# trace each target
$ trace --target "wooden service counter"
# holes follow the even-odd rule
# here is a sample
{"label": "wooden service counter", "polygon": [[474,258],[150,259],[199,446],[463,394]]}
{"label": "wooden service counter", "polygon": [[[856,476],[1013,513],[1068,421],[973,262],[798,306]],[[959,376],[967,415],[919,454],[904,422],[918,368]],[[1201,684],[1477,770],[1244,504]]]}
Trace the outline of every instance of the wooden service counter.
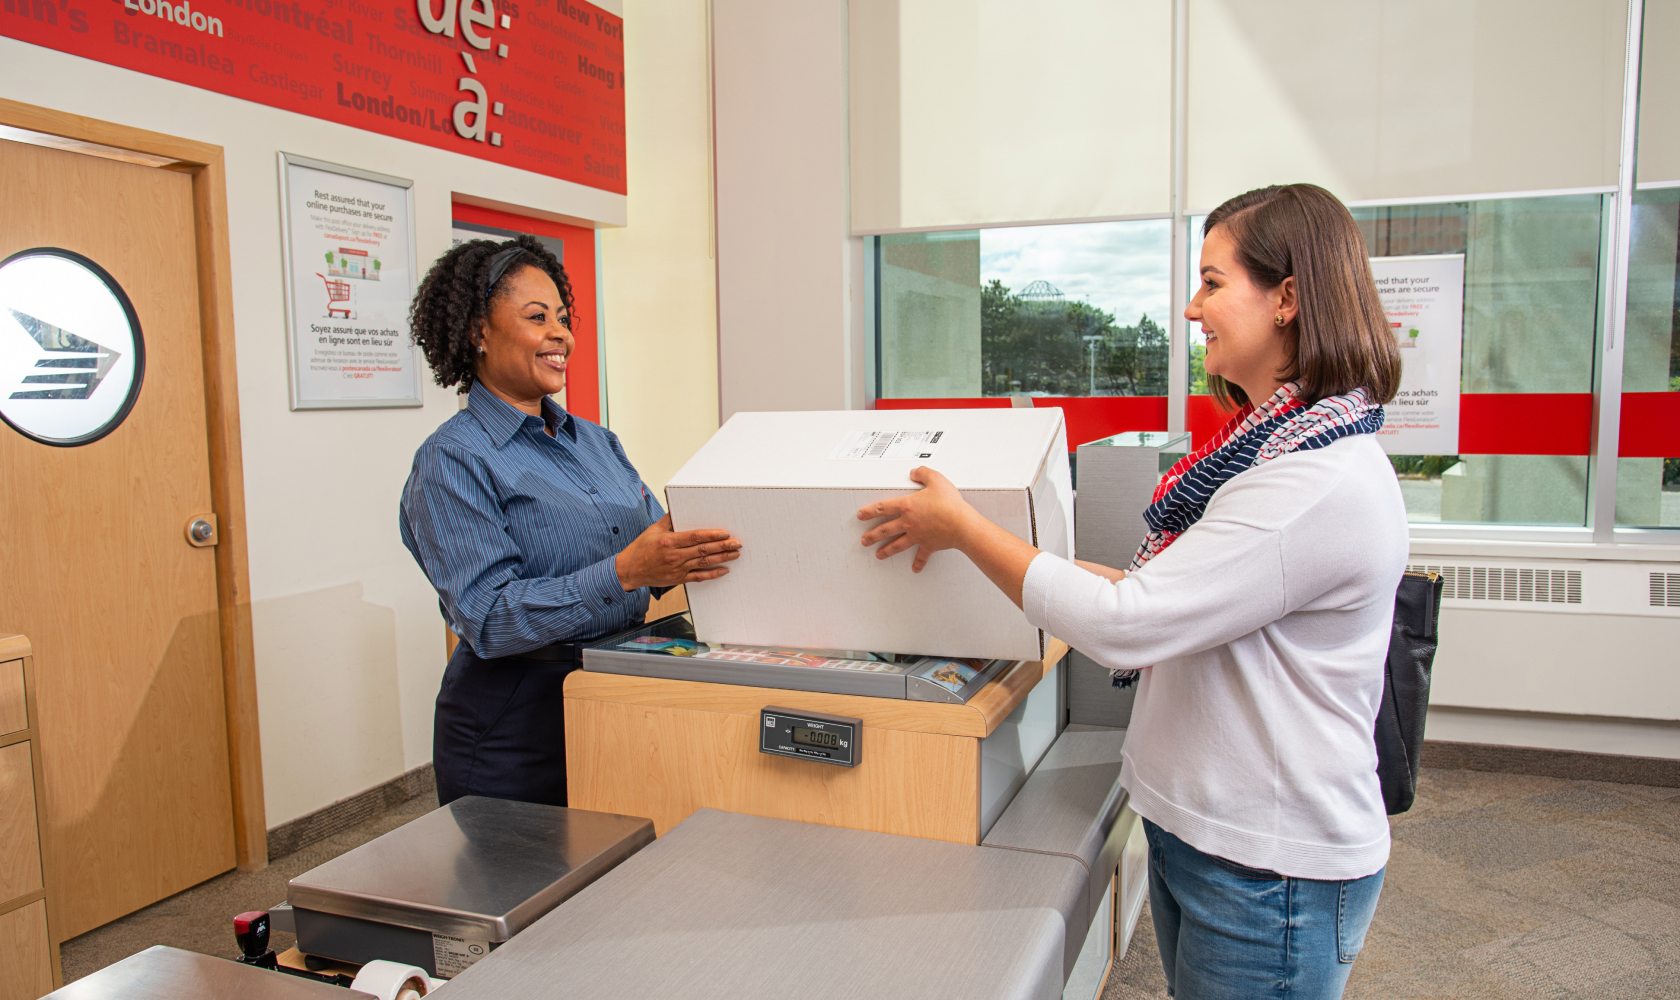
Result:
{"label": "wooden service counter", "polygon": [[[1015,662],[962,705],[595,672],[581,668],[566,679],[565,719],[570,807],[650,818],[661,836],[701,808],[974,845],[978,844],[1060,731],[1060,664],[1069,649],[1065,643],[1051,638],[1043,660]],[[773,756],[759,751],[760,710],[769,707],[861,719],[857,765],[850,767]]]}

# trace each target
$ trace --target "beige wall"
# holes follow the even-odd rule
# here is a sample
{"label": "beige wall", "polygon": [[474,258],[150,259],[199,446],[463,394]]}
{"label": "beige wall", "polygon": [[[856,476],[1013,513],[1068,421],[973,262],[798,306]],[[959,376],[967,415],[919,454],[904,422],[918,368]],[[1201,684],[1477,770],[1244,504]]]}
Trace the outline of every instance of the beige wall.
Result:
{"label": "beige wall", "polygon": [[602,275],[600,295],[606,328],[607,418],[650,487],[662,492],[665,482],[718,426],[716,273],[711,212],[710,58],[705,0],[630,0],[626,4],[626,80],[629,203],[627,227],[600,232]]}
{"label": "beige wall", "polygon": [[862,242],[850,238],[846,98],[847,25],[845,0],[713,0],[720,401],[724,417],[741,410],[847,409],[865,405],[863,284]]}

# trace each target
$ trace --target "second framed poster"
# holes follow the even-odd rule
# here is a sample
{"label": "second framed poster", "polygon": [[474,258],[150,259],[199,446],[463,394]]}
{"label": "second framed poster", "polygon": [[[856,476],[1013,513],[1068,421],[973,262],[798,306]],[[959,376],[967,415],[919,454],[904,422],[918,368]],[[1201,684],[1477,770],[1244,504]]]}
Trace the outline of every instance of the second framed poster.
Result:
{"label": "second framed poster", "polygon": [[1450,455],[1458,453],[1464,295],[1464,254],[1441,255],[1381,257],[1371,259],[1372,272],[1388,323],[1401,349],[1402,371],[1399,392],[1386,408],[1387,419],[1377,438],[1390,455]]}
{"label": "second framed poster", "polygon": [[421,406],[421,356],[410,340],[407,313],[417,283],[412,181],[281,152],[280,157],[282,223],[292,410]]}

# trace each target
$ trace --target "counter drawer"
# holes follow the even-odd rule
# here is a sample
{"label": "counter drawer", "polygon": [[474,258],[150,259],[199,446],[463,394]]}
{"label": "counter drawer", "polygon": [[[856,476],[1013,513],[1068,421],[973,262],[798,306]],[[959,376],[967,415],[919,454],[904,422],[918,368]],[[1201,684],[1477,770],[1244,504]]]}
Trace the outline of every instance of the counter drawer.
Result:
{"label": "counter drawer", "polygon": [[51,991],[54,987],[44,901],[38,901],[0,915],[0,968],[7,971],[0,978],[0,1000],[33,1000]]}
{"label": "counter drawer", "polygon": [[0,661],[0,737],[26,729],[29,723],[26,710],[22,660]]}
{"label": "counter drawer", "polygon": [[21,742],[0,748],[0,904],[40,890],[42,881],[30,742]]}

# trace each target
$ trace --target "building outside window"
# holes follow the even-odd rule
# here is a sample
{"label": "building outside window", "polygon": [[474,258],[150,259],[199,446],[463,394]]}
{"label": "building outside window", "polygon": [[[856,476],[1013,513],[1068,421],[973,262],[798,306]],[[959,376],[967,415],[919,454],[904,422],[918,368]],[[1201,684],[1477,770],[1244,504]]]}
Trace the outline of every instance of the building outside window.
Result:
{"label": "building outside window", "polygon": [[1164,220],[882,236],[877,249],[880,278],[880,383],[883,397],[1001,397],[1166,396],[1170,334],[1170,224]]}

